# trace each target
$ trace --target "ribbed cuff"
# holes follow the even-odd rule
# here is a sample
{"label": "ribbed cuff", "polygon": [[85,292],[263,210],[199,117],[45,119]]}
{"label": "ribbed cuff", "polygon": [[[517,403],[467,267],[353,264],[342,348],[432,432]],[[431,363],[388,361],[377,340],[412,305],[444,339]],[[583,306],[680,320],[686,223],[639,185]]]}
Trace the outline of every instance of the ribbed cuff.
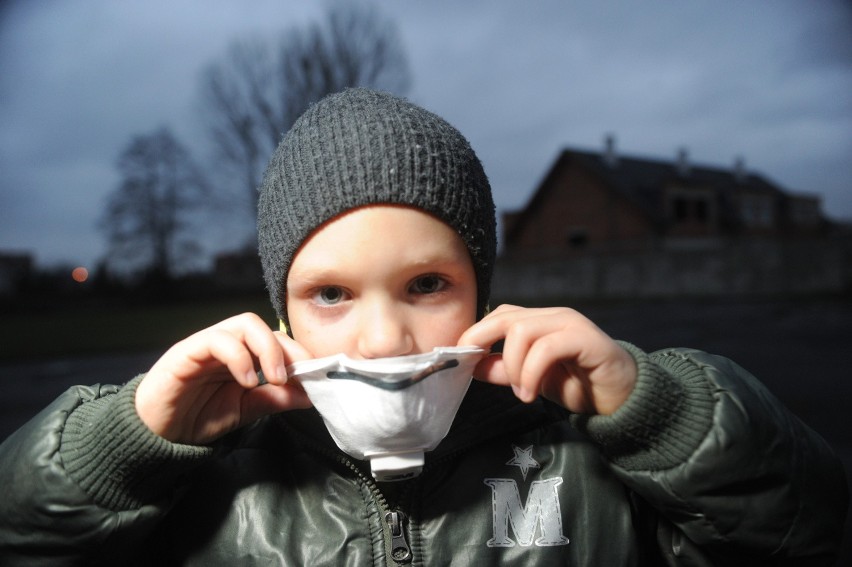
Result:
{"label": "ribbed cuff", "polygon": [[174,444],[152,432],[139,418],[135,408],[136,389],[143,376],[139,376],[127,384],[116,394],[83,403],[69,415],[63,432],[60,453],[67,473],[101,506],[115,510],[134,509],[163,497],[174,488],[179,476],[213,453],[213,449],[209,447]]}
{"label": "ribbed cuff", "polygon": [[711,386],[700,367],[684,356],[668,356],[663,360],[653,360],[640,349],[628,343],[619,342],[636,360],[638,371],[637,383],[629,398],[616,412],[609,416],[591,415],[572,415],[572,423],[591,438],[614,464],[626,470],[664,470],[684,462],[698,447],[712,425],[714,402]]}

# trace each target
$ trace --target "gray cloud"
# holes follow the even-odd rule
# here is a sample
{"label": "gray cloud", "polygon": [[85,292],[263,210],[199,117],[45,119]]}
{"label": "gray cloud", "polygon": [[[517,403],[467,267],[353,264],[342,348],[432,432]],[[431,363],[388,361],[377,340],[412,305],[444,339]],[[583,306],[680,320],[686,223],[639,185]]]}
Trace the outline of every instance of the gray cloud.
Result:
{"label": "gray cloud", "polygon": [[[614,132],[624,153],[666,158],[687,145],[694,160],[717,165],[732,164],[735,156],[744,155],[749,165],[791,190],[820,193],[831,215],[852,217],[852,48],[850,3],[841,1],[748,3],[726,0],[683,3],[614,1],[603,3],[551,0],[523,3],[507,0],[405,2],[378,0],[375,4],[397,22],[412,65],[414,83],[411,98],[448,118],[470,138],[491,177],[499,209],[521,206],[563,146],[601,147],[605,133]],[[91,263],[104,249],[94,224],[105,197],[117,183],[113,162],[132,136],[168,124],[202,160],[205,145],[197,105],[197,80],[204,67],[223,53],[232,39],[250,34],[273,34],[320,14],[323,5],[275,0],[241,3],[82,0],[5,3],[0,22],[0,248],[30,249],[44,264],[59,261]]]}

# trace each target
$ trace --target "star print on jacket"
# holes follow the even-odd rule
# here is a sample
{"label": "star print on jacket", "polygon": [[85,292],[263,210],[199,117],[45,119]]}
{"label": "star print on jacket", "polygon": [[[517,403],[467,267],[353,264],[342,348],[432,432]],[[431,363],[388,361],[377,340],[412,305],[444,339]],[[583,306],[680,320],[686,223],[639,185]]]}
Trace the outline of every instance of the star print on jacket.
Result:
{"label": "star print on jacket", "polygon": [[531,468],[540,468],[540,464],[532,457],[532,445],[525,448],[521,448],[512,444],[512,448],[514,452],[514,457],[505,463],[506,465],[517,466],[520,468],[524,480],[526,480],[528,473]]}

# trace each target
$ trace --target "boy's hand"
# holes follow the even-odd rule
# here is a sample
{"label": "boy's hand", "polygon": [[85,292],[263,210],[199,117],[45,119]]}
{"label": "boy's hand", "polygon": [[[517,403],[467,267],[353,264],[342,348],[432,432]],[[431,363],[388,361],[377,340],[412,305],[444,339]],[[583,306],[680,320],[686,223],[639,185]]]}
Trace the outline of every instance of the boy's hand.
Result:
{"label": "boy's hand", "polygon": [[531,309],[508,305],[502,305],[467,330],[460,338],[458,344],[488,347],[501,339],[505,339],[502,355],[497,354],[486,357],[476,368],[475,378],[499,385],[510,385],[520,400],[531,402],[540,394],[576,413],[594,413],[608,415],[618,409],[631,393],[637,379],[637,368],[632,356],[589,320],[577,312],[567,308],[553,308]]}
{"label": "boy's hand", "polygon": [[[173,442],[192,444],[208,443],[235,429],[263,416],[289,409],[309,407],[311,402],[298,384],[287,383],[286,366],[294,361],[311,358],[306,350],[283,333],[274,332],[255,314],[244,314],[226,320],[187,338],[171,347],[154,365],[139,385],[135,397],[136,410],[143,422],[155,433]],[[256,370],[259,366],[268,383],[260,386]]]}

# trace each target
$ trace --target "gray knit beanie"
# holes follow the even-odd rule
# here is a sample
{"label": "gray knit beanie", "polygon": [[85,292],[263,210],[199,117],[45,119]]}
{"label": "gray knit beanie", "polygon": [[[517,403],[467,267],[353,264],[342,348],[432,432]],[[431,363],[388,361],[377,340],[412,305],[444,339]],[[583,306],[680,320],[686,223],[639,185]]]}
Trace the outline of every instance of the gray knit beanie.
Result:
{"label": "gray knit beanie", "polygon": [[480,318],[485,313],[496,252],[496,230],[495,211],[489,183],[479,160],[463,135],[440,117],[394,95],[359,88],[346,90],[329,96],[310,107],[285,135],[271,158],[262,181],[258,215],[258,243],[266,284],[278,317],[286,323],[286,280],[293,256],[308,236],[323,223],[348,210],[370,204],[400,204],[419,208],[441,219],[458,232],[468,248],[476,274],[478,288],[477,313]]}

